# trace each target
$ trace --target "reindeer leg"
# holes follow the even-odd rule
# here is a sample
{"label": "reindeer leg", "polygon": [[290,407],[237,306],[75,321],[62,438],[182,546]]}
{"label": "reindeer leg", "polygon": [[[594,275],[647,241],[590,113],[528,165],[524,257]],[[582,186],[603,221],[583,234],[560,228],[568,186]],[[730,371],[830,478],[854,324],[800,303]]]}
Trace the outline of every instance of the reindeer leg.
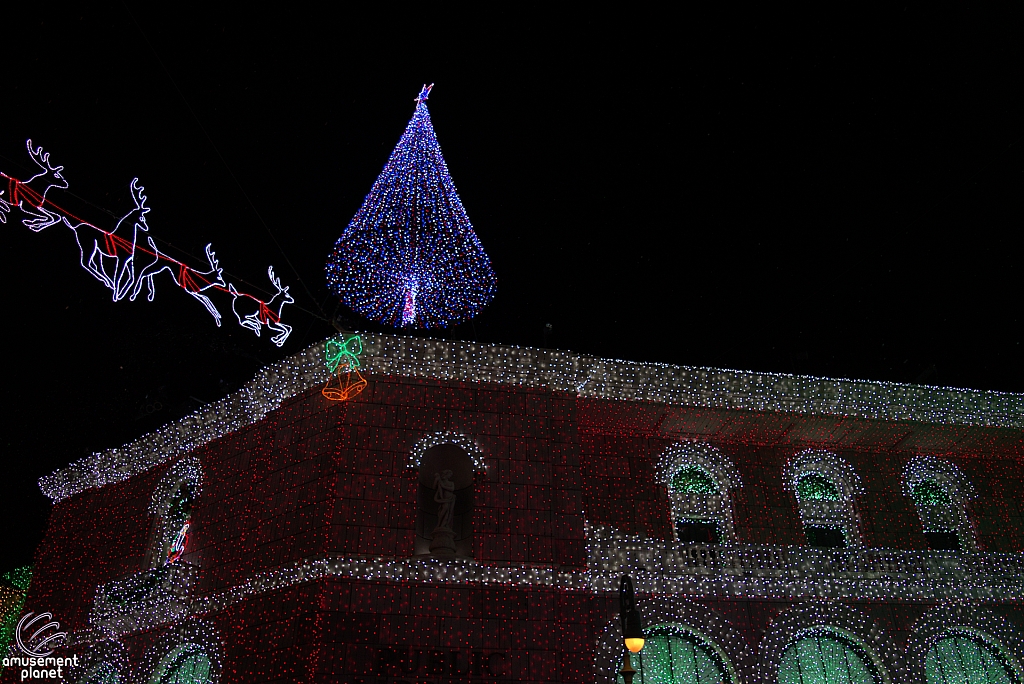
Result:
{"label": "reindeer leg", "polygon": [[268,328],[272,330],[278,331],[278,335],[272,337],[272,341],[276,346],[281,347],[287,339],[292,331],[292,327],[286,324],[280,323],[275,324],[268,324]]}
{"label": "reindeer leg", "polygon": [[144,282],[147,286],[148,291],[147,300],[152,302],[154,291],[153,279],[152,275],[143,275],[135,279],[134,286],[129,297],[129,301],[135,301],[141,290]]}
{"label": "reindeer leg", "polygon": [[33,219],[24,219],[23,224],[31,230],[35,232],[39,232],[51,226],[61,222],[61,218],[53,212],[49,211],[43,207],[37,208],[43,214],[29,214],[38,217]]}
{"label": "reindeer leg", "polygon": [[134,256],[129,256],[118,274],[114,297],[114,301],[120,301],[132,290],[135,283],[134,260]]}
{"label": "reindeer leg", "polygon": [[242,323],[243,326],[250,329],[259,337],[261,334],[261,330],[262,326],[257,313],[253,313],[244,317],[246,319]]}
{"label": "reindeer leg", "polygon": [[217,326],[221,327],[221,315],[213,303],[208,297],[197,292],[189,292],[194,298],[201,302],[208,311],[214,318]]}
{"label": "reindeer leg", "polygon": [[94,243],[94,248],[86,267],[89,272],[111,290],[115,289],[114,280],[106,274],[105,258],[113,258],[116,272],[118,260],[117,257],[109,257],[99,248],[98,243]]}

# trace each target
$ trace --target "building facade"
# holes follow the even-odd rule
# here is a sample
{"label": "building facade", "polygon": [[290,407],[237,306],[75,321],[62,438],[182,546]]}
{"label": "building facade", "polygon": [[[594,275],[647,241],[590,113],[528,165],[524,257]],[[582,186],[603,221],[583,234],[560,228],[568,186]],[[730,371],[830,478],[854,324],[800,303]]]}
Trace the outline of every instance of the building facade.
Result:
{"label": "building facade", "polygon": [[265,369],[245,389],[129,445],[90,457],[41,479],[41,488],[55,503],[24,610],[52,613],[69,632],[66,653],[81,656],[74,682],[612,682],[622,662],[617,593],[620,575],[632,575],[648,641],[635,666],[644,682],[928,682],[1024,682],[1024,522],[1024,395],[633,363],[562,352],[367,334],[361,364],[368,385],[345,402],[327,399],[323,343]]}

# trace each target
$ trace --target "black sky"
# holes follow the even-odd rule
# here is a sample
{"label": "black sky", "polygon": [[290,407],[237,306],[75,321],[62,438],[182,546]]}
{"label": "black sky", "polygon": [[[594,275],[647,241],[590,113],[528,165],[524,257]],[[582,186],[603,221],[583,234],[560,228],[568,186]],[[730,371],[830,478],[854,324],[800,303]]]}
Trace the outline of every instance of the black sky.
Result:
{"label": "black sky", "polygon": [[437,83],[429,103],[436,132],[461,198],[499,277],[499,294],[472,324],[439,334],[453,338],[541,346],[546,322],[554,326],[548,345],[596,355],[651,361],[1024,392],[1020,337],[1023,120],[1019,17],[915,15],[903,9],[868,17],[711,18],[692,15],[429,14],[314,15],[304,11],[238,14],[177,5],[165,12],[117,4],[83,15],[39,14],[8,20],[4,29],[5,78],[0,110],[0,171],[31,176],[23,141],[30,137],[64,166],[71,192],[50,197],[109,227],[130,207],[129,182],[137,175],[148,192],[152,235],[201,264],[203,245],[211,241],[229,278],[267,288],[265,269],[271,263],[298,301],[284,312],[295,333],[281,350],[227,320],[219,329],[199,304],[165,282],[153,302],[111,303],[109,292],[80,268],[74,238],[59,226],[37,234],[12,221],[0,227],[7,267],[5,474],[0,489],[6,535],[0,569],[30,561],[50,509],[34,480],[86,454],[122,444],[241,386],[263,365],[298,351],[333,331],[315,312],[335,312],[322,276],[325,257],[380,171],[413,111],[421,83]]}

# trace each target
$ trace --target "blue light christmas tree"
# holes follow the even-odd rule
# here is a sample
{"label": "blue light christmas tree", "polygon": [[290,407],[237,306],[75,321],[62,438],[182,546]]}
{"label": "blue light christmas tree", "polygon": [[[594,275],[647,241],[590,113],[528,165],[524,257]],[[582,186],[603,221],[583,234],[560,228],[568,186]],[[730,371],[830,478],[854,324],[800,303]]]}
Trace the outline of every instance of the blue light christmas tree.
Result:
{"label": "blue light christmas tree", "polygon": [[471,319],[492,300],[496,289],[496,276],[460,200],[437,142],[426,103],[432,84],[421,89],[413,117],[363,203],[335,245],[326,265],[327,286],[348,307],[372,320],[396,327],[443,328]]}

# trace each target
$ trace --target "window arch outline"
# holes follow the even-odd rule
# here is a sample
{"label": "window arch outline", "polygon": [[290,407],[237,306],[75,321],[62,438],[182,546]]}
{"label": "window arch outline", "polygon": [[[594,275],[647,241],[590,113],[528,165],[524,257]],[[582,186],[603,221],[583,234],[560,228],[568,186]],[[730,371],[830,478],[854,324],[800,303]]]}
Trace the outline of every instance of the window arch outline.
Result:
{"label": "window arch outline", "polygon": [[[655,465],[658,481],[667,487],[674,538],[680,542],[680,523],[687,520],[698,521],[705,520],[714,521],[718,528],[719,543],[732,546],[736,541],[734,525],[732,500],[729,491],[734,488],[742,487],[742,481],[734,464],[719,448],[703,442],[677,442],[665,448],[659,455]],[[677,475],[688,469],[698,470],[708,476],[716,489],[715,493],[678,491],[673,481]]]}
{"label": "window arch outline", "polygon": [[[190,505],[193,509],[202,492],[203,472],[199,459],[192,455],[178,460],[169,468],[155,488],[147,511],[153,516],[152,528],[145,561],[146,569],[159,568],[166,564],[168,547],[175,542],[182,530],[181,521],[173,520],[172,509],[178,499],[183,487],[187,487],[190,495]],[[188,516],[190,537],[194,531],[193,518],[194,510]],[[188,548],[182,548],[183,553]]]}
{"label": "window arch outline", "polygon": [[1024,681],[1024,677],[1019,664],[1008,649],[997,639],[980,630],[970,627],[959,626],[947,628],[931,640],[924,654],[924,680],[926,684],[935,684],[927,679],[927,663],[933,649],[937,648],[940,643],[952,638],[964,638],[985,649],[988,653],[1004,670],[1009,675],[1011,684],[1019,684]]}
{"label": "window arch outline", "polygon": [[198,620],[180,625],[166,632],[157,639],[144,654],[139,667],[140,677],[131,681],[137,681],[141,684],[160,684],[168,666],[182,653],[188,650],[199,651],[207,658],[209,665],[207,684],[219,684],[222,666],[221,657],[221,642],[218,630],[206,621]]}
{"label": "window arch outline", "polygon": [[[808,536],[808,545],[820,545],[827,546],[835,544],[814,544],[813,534],[822,529],[841,530],[847,548],[863,547],[855,496],[865,493],[859,476],[847,461],[835,453],[822,450],[808,449],[797,454],[788,461],[784,469],[784,489],[792,492],[797,502],[803,528]],[[801,481],[806,477],[821,478],[830,483],[835,489],[839,499],[806,497],[802,495]]]}
{"label": "window arch outline", "polygon": [[869,655],[876,670],[877,676],[882,684],[894,684],[905,681],[903,652],[893,641],[889,634],[877,622],[858,610],[838,602],[823,600],[814,600],[793,606],[775,617],[769,625],[761,641],[758,651],[760,655],[759,662],[760,678],[753,681],[777,682],[782,656],[791,643],[795,642],[799,635],[814,629],[827,628],[846,636]]}
{"label": "window arch outline", "polygon": [[970,632],[981,636],[1009,661],[1011,672],[1024,683],[1024,635],[1017,626],[1005,617],[997,614],[987,607],[964,604],[946,603],[934,607],[919,618],[912,626],[906,648],[906,656],[908,668],[908,681],[912,684],[927,684],[925,669],[926,657],[930,648],[952,632]]}
{"label": "window arch outline", "polygon": [[[904,469],[904,493],[912,499],[923,527],[926,534],[939,529],[928,530],[929,527],[938,528],[945,524],[953,529],[945,531],[955,532],[961,551],[974,552],[978,550],[977,538],[968,510],[969,501],[977,497],[973,486],[955,463],[929,455],[918,455],[909,460]],[[931,482],[938,486],[949,501],[950,510],[945,514],[936,507],[930,509],[922,507],[915,495],[914,488],[926,482]]]}
{"label": "window arch outline", "polygon": [[[757,677],[758,664],[755,652],[745,636],[741,634],[729,620],[713,609],[681,596],[650,596],[641,592],[637,598],[637,607],[646,626],[668,623],[680,624],[702,637],[705,643],[713,644],[717,652],[724,655],[727,672],[726,682],[733,684],[759,681]],[[597,683],[614,684],[623,658],[623,644],[620,621],[617,616],[607,622],[603,631],[598,635],[595,650],[594,671]],[[635,657],[632,662],[636,669],[640,665]]]}
{"label": "window arch outline", "polygon": [[782,676],[782,668],[788,654],[803,641],[810,639],[826,638],[836,642],[848,649],[860,660],[868,674],[877,684],[885,683],[887,672],[884,663],[872,649],[853,633],[841,627],[829,624],[820,624],[797,631],[783,648],[780,654],[775,681],[780,681]]}
{"label": "window arch outline", "polygon": [[430,434],[416,442],[410,451],[407,466],[412,469],[418,469],[425,454],[430,448],[446,444],[452,444],[461,448],[470,456],[476,472],[486,473],[487,467],[483,451],[477,441],[464,434],[451,431],[438,431]]}
{"label": "window arch outline", "polygon": [[[194,663],[198,662],[201,669],[205,671],[204,679],[210,682],[210,672],[212,665],[210,657],[201,646],[188,642],[184,642],[162,658],[149,679],[149,684],[164,684],[171,681],[176,682],[180,681],[181,668],[187,664],[191,666],[192,671],[188,679],[190,684],[195,681],[194,677],[196,673]],[[174,679],[166,679],[170,676]]]}
{"label": "window arch outline", "polygon": [[[717,668],[724,682],[728,684],[735,684],[737,680],[735,670],[731,666],[730,659],[723,649],[712,639],[701,631],[687,623],[678,621],[673,621],[650,625],[645,630],[647,641],[644,646],[649,649],[651,641],[659,636],[666,636],[669,640],[673,637],[689,641],[697,648],[705,652]],[[640,653],[641,659],[634,667],[638,668],[638,674],[644,667],[643,652]],[[652,657],[648,650],[648,658]],[[649,663],[646,667],[652,667]]]}

